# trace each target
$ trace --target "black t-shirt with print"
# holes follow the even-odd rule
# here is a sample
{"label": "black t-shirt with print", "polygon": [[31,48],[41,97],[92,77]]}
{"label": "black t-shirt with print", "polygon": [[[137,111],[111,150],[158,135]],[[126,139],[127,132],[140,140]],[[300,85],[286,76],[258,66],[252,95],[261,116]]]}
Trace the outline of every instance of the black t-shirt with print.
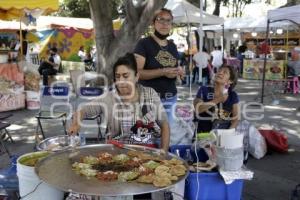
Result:
{"label": "black t-shirt with print", "polygon": [[[167,46],[162,47],[150,36],[140,40],[135,48],[134,54],[135,53],[145,57],[145,62],[144,69],[156,69],[170,67],[177,67],[179,63],[177,63],[179,56],[176,46],[173,42],[169,41]],[[147,87],[151,87],[159,94],[161,98],[166,98],[175,96],[177,94],[176,83],[176,78],[159,77],[154,79],[146,80],[140,80],[141,84]]]}

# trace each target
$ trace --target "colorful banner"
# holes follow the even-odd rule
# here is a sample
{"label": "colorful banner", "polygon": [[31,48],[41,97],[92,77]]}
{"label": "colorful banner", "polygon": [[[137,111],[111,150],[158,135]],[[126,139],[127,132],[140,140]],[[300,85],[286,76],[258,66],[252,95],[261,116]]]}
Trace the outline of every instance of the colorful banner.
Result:
{"label": "colorful banner", "polygon": [[[243,65],[243,78],[248,79],[262,79],[263,73],[264,60],[260,60],[256,59],[252,60],[248,60],[244,59]],[[284,78],[285,72],[286,61],[284,60],[267,60],[267,62],[265,74],[265,80],[279,80]]]}
{"label": "colorful banner", "polygon": [[47,58],[49,55],[49,51],[52,47],[56,47],[58,50],[58,54],[61,56],[62,60],[75,61],[80,61],[80,57],[77,54],[80,46],[84,46],[85,50],[87,49],[91,49],[94,44],[94,34],[92,30],[80,30],[72,28],[62,28],[58,29],[54,29],[50,30],[40,31],[36,34],[39,38],[39,42],[37,42],[35,47],[39,53],[39,58]]}

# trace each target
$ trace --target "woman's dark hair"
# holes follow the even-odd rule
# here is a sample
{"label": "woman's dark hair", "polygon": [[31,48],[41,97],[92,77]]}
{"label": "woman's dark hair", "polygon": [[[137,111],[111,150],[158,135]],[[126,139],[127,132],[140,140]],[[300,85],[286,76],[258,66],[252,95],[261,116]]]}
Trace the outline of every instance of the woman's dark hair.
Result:
{"label": "woman's dark hair", "polygon": [[227,68],[229,71],[230,76],[229,79],[232,83],[230,85],[230,89],[233,90],[237,83],[237,74],[235,70],[232,66],[226,65],[222,65],[219,69],[219,70],[223,68]]}
{"label": "woman's dark hair", "polygon": [[50,50],[56,53],[58,52],[58,49],[56,47],[52,47]]}
{"label": "woman's dark hair", "polygon": [[157,10],[154,14],[152,21],[154,23],[158,15],[162,12],[167,12],[169,15],[170,13],[170,15],[172,18],[173,20],[173,15],[171,10],[164,8],[160,8],[162,9]]}
{"label": "woman's dark hair", "polygon": [[133,53],[126,53],[126,54],[118,59],[113,66],[113,76],[115,81],[115,73],[118,67],[118,66],[123,65],[127,66],[130,69],[134,71],[135,75],[137,74],[137,65],[135,57]]}

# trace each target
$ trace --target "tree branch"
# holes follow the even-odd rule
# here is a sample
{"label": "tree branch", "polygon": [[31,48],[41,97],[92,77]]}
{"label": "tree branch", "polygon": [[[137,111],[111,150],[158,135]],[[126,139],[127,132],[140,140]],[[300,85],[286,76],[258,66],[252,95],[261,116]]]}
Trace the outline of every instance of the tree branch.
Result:
{"label": "tree branch", "polygon": [[[126,11],[131,14],[127,14],[122,26],[116,38],[112,42],[110,48],[110,52],[111,54],[107,65],[111,65],[117,58],[125,54],[125,52],[132,52],[137,42],[140,37],[145,31],[150,24],[153,17],[154,12],[159,9],[163,7],[167,0],[148,0],[146,4],[140,4],[137,8],[131,3],[126,3],[126,9],[130,9]],[[108,73],[112,73],[112,70],[109,70]]]}
{"label": "tree branch", "polygon": [[97,66],[97,72],[105,74],[111,81],[112,73],[112,65],[119,57],[124,55],[127,52],[132,52],[137,42],[140,37],[145,31],[149,25],[151,21],[155,11],[164,6],[167,0],[139,0],[137,4],[133,4],[131,0],[126,0],[125,2],[126,16],[122,26],[118,32],[115,37],[113,33],[112,18],[112,12],[109,6],[110,0],[90,0],[90,7],[94,23],[95,35],[97,50],[98,61]]}

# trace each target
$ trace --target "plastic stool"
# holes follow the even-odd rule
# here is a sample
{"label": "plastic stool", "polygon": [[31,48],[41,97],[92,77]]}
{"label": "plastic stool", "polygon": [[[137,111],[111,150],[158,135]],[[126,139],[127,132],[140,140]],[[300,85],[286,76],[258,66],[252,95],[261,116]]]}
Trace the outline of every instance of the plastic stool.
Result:
{"label": "plastic stool", "polygon": [[299,78],[297,76],[293,76],[295,77],[288,78],[288,82],[286,90],[289,92],[293,92],[291,93],[296,94],[300,93],[299,82]]}

